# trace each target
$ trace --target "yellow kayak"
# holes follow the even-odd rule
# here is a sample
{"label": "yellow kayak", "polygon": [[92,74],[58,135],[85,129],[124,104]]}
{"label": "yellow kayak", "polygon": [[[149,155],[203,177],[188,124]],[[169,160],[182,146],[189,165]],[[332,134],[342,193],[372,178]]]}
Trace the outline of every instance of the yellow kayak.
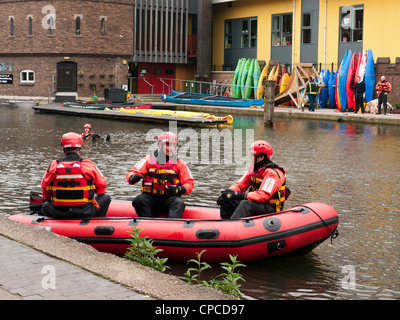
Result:
{"label": "yellow kayak", "polygon": [[107,108],[105,109],[106,111],[123,112],[133,113],[137,114],[139,113],[144,114],[159,115],[163,115],[175,117],[193,117],[209,119],[224,120],[226,120],[228,125],[233,123],[233,118],[231,115],[220,117],[215,116],[208,113],[195,112],[185,111],[163,110],[164,109],[126,109],[121,107],[119,110],[111,110]]}

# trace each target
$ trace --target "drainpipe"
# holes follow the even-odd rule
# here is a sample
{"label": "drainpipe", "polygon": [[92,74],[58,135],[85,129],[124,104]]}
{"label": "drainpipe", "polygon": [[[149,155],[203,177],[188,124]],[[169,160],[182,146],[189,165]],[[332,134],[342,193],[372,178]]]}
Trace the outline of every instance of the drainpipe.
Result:
{"label": "drainpipe", "polygon": [[326,72],[326,40],[327,22],[327,0],[325,0],[324,17],[324,48],[323,61],[324,69]]}
{"label": "drainpipe", "polygon": [[292,72],[293,70],[295,55],[295,21],[295,16],[296,0],[293,0],[293,9],[292,26]]}

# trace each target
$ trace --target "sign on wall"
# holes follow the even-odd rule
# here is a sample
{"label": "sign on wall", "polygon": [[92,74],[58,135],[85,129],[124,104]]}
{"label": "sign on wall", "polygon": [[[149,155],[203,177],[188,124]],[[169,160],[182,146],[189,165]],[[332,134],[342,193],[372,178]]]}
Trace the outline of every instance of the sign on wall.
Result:
{"label": "sign on wall", "polygon": [[12,63],[0,62],[0,72],[13,72],[13,68]]}
{"label": "sign on wall", "polygon": [[11,74],[0,74],[0,84],[13,84],[13,75]]}

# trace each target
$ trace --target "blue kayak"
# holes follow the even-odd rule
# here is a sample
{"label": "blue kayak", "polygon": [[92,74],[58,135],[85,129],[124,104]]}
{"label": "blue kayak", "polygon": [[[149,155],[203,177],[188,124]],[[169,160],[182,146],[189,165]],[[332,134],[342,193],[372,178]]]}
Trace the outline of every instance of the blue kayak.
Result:
{"label": "blue kayak", "polygon": [[230,97],[218,96],[207,94],[193,93],[179,92],[172,90],[170,95],[161,94],[161,99],[167,102],[185,104],[208,105],[220,106],[235,107],[239,107],[264,106],[264,99],[245,99]]}

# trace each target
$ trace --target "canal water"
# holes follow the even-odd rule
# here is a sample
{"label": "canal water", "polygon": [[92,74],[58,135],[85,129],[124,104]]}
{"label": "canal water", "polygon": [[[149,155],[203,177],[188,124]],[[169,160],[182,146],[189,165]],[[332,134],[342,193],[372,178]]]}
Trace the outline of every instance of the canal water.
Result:
{"label": "canal water", "polygon": [[[180,143],[180,155],[187,159],[196,182],[194,191],[185,198],[186,203],[213,207],[220,190],[228,187],[242,175],[248,163],[246,148],[251,139],[264,139],[270,142],[274,149],[273,160],[286,169],[288,185],[293,192],[286,207],[317,201],[332,205],[338,211],[340,219],[339,237],[333,241],[327,240],[306,256],[248,262],[240,271],[247,282],[242,283],[241,291],[248,299],[400,299],[400,203],[399,199],[400,155],[400,128],[396,126],[340,123],[336,122],[277,119],[273,127],[264,127],[261,119],[249,117],[236,117],[234,126],[216,130],[185,127],[177,127]],[[28,201],[31,188],[38,185],[50,161],[61,156],[60,138],[63,133],[70,131],[81,133],[84,123],[91,123],[95,132],[102,135],[111,134],[111,141],[84,144],[81,154],[91,159],[107,178],[108,192],[113,198],[132,199],[139,191],[139,187],[127,185],[125,174],[143,155],[154,147],[154,139],[161,130],[174,129],[175,124],[165,125],[35,113],[31,107],[14,107],[2,105],[0,109],[0,214],[9,215],[28,211]],[[169,272],[182,276],[187,268],[186,264],[171,263]],[[217,264],[213,269],[212,277],[223,272]],[[216,136],[220,139],[212,140]]]}

